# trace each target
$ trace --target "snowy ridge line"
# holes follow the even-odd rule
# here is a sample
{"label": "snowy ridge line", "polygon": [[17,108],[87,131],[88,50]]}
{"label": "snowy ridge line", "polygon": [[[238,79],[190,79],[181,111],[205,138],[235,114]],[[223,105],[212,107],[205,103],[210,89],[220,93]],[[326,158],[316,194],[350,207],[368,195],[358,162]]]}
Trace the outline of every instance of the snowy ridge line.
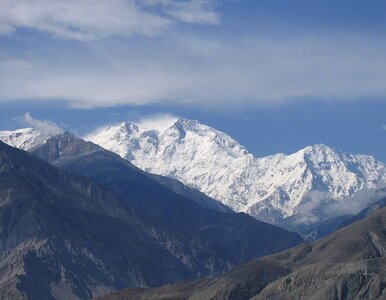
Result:
{"label": "snowy ridge line", "polygon": [[[195,188],[237,211],[245,212],[260,220],[279,225],[283,220],[290,219],[294,223],[316,223],[327,218],[324,211],[327,204],[340,202],[356,195],[359,191],[372,190],[386,185],[386,166],[380,161],[371,156],[349,154],[321,144],[307,147],[295,153],[288,155],[282,153],[260,158],[255,157],[234,139],[222,132],[194,120],[177,118],[161,125],[155,123],[153,128],[148,121],[144,129],[140,124],[125,122],[121,124],[105,127],[84,138],[118,154],[140,168],[148,172],[175,178],[187,185]],[[0,140],[18,148],[29,150],[44,142],[48,137],[34,129],[28,128],[15,131],[0,131]]]}
{"label": "snowy ridge line", "polygon": [[[162,130],[141,129],[137,124],[127,122],[114,126],[107,127],[86,137],[86,139],[117,153],[145,171],[176,178],[186,184],[196,188],[236,210],[246,212],[261,220],[278,224],[282,219],[305,213],[309,210],[316,211],[330,200],[339,201],[352,196],[360,190],[367,189],[374,189],[386,183],[386,166],[372,156],[362,155],[354,155],[330,148],[321,144],[307,147],[291,155],[279,154],[261,158],[256,158],[241,145],[226,134],[196,121],[179,118]],[[305,218],[304,222],[314,222],[309,218]]]}

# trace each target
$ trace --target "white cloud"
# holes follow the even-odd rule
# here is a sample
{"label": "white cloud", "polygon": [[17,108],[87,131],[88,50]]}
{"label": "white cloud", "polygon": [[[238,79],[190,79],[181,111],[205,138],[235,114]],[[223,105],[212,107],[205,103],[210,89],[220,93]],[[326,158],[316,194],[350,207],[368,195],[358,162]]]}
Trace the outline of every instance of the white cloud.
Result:
{"label": "white cloud", "polygon": [[50,136],[59,134],[63,132],[63,129],[61,128],[56,124],[48,120],[39,120],[32,117],[30,113],[25,113],[22,119],[22,121],[33,128],[37,129],[46,135],[50,135]]}
{"label": "white cloud", "polygon": [[[374,35],[343,32],[315,32],[283,36],[249,32],[237,37],[228,35],[223,40],[220,35],[205,37],[200,33],[183,34],[177,29],[161,35],[157,34],[182,22],[190,24],[219,24],[219,15],[216,0],[6,0],[0,0],[0,34],[10,34],[20,28],[31,28],[50,33],[61,38],[93,41],[88,43],[77,43],[73,50],[65,41],[55,40],[55,46],[43,39],[22,44],[28,52],[17,51],[19,57],[12,57],[14,51],[0,48],[0,101],[27,100],[65,100],[73,106],[82,108],[111,106],[123,104],[140,105],[152,103],[175,104],[193,103],[200,106],[224,108],[228,106],[277,103],[302,99],[350,100],[380,98],[386,98],[386,43],[383,35]],[[141,37],[134,41],[127,39],[102,39],[113,36],[128,36],[140,34],[154,38]],[[35,46],[42,41],[42,47]],[[8,52],[7,58],[1,56]]]}
{"label": "white cloud", "polygon": [[359,191],[354,195],[338,201],[330,199],[326,201],[325,194],[318,192],[310,192],[308,196],[309,200],[298,207],[296,213],[297,213],[295,221],[298,224],[311,224],[331,218],[347,215],[355,215],[379,200],[386,196],[386,191],[384,188],[384,183],[380,182],[378,186],[379,188],[374,190],[364,189]]}
{"label": "white cloud", "polygon": [[181,1],[177,0],[157,1],[123,0],[19,0],[0,0],[0,34],[9,34],[20,28],[30,28],[50,33],[61,38],[81,40],[93,40],[111,36],[130,36],[136,34],[151,36],[171,27],[176,22],[217,24],[220,16],[212,10],[213,6],[206,3],[208,1],[197,0]]}
{"label": "white cloud", "polygon": [[334,202],[330,205],[325,208],[325,213],[330,216],[353,215],[358,213],[372,204],[386,196],[386,191],[384,188],[384,182],[381,186],[381,183],[378,190],[368,190],[366,189],[358,191],[355,195],[346,199],[340,201]]}
{"label": "white cloud", "polygon": [[310,224],[318,222],[322,217],[322,216],[318,210],[320,207],[322,203],[326,198],[325,194],[322,193],[318,191],[312,191],[307,194],[308,201],[299,205],[296,210],[297,217],[295,221],[298,224]]}
{"label": "white cloud", "polygon": [[154,129],[160,131],[164,130],[171,126],[175,123],[178,118],[179,117],[169,114],[165,114],[161,113],[163,114],[156,114],[143,118],[138,121],[135,122],[141,129],[148,130]]}
{"label": "white cloud", "polygon": [[278,39],[267,37],[246,40],[240,38],[224,41],[217,39],[194,38],[190,36],[175,36],[152,39],[143,44],[102,44],[98,43],[92,48],[84,48],[85,53],[71,52],[67,59],[63,59],[60,53],[51,52],[48,58],[44,53],[27,68],[10,64],[0,64],[0,101],[23,99],[38,99],[43,100],[62,99],[77,107],[99,107],[126,104],[140,105],[152,103],[172,104],[193,103],[203,106],[224,108],[228,105],[265,104],[301,99],[352,100],[359,99],[386,98],[386,42],[376,37],[341,35],[337,34],[328,38],[317,38],[306,36]]}

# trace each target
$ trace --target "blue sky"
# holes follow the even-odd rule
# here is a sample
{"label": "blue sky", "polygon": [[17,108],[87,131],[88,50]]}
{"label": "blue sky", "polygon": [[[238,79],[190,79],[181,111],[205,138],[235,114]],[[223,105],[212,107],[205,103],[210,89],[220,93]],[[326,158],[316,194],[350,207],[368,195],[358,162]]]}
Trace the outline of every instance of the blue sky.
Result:
{"label": "blue sky", "polygon": [[259,156],[280,152],[293,152],[309,144],[322,143],[347,151],[373,154],[386,161],[386,10],[386,1],[348,1],[210,0],[77,0],[17,0],[0,0],[0,129],[13,129],[24,125],[21,116],[28,111],[36,118],[47,119],[81,135],[102,125],[141,118],[160,113],[167,113],[195,119],[224,131],[238,140],[252,152]]}

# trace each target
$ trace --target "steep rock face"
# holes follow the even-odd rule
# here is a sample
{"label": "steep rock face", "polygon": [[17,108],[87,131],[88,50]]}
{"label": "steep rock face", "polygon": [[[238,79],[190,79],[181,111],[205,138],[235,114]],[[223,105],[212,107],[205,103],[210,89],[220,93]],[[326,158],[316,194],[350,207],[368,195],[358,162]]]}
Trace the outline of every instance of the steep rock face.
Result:
{"label": "steep rock face", "polygon": [[321,212],[323,206],[330,202],[345,199],[364,189],[375,189],[386,182],[386,168],[384,164],[373,157],[364,155],[351,155],[320,144],[308,147],[290,155],[280,154],[262,158],[255,157],[228,135],[196,121],[179,118],[173,123],[162,129],[144,129],[135,124],[129,123],[107,127],[85,138],[120,155],[145,171],[175,178],[190,186],[198,189],[211,197],[220,201],[235,210],[245,212],[261,220],[276,224],[291,216],[292,223],[314,223],[329,218]]}
{"label": "steep rock face", "polygon": [[350,225],[312,244],[304,244],[278,254],[251,261],[218,278],[212,279],[203,279],[173,286],[169,285],[154,289],[131,289],[111,294],[101,298],[110,300],[125,299],[202,299],[228,299],[236,300],[257,299],[324,299],[328,300],[341,299],[385,299],[386,295],[386,208],[382,208],[360,221]]}

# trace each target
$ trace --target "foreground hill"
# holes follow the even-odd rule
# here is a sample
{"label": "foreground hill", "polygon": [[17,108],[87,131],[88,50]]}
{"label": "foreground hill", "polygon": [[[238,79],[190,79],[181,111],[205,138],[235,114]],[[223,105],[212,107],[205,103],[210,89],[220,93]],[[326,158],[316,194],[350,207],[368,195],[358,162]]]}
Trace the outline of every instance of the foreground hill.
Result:
{"label": "foreground hill", "polygon": [[230,299],[234,300],[249,299],[322,299],[326,300],[341,299],[386,299],[386,208],[382,208],[367,217],[332,234],[313,244],[304,244],[276,255],[266,257],[249,262],[220,277],[213,279],[204,279],[177,285],[169,285],[154,289],[134,289],[117,292],[101,298],[106,300],[129,299]]}

